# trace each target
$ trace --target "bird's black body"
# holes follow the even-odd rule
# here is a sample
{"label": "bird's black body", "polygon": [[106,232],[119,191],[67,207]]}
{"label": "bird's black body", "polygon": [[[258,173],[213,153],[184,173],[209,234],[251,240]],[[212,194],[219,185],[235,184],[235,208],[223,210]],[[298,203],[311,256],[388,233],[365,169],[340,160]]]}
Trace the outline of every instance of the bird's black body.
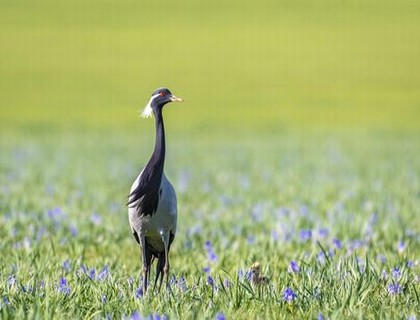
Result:
{"label": "bird's black body", "polygon": [[154,150],[150,159],[145,167],[133,184],[130,193],[128,203],[128,212],[130,224],[134,237],[140,246],[142,251],[143,269],[143,289],[145,293],[147,289],[148,279],[150,275],[150,267],[155,257],[158,259],[156,271],[155,286],[160,276],[160,286],[165,275],[167,284],[168,284],[169,265],[169,258],[168,253],[175,236],[177,221],[177,204],[175,191],[164,173],[165,151],[165,134],[162,110],[165,104],[176,101],[182,101],[182,99],[175,97],[167,88],[160,88],[153,93],[151,98],[142,115],[148,117],[153,114],[155,118],[156,132],[156,138]]}

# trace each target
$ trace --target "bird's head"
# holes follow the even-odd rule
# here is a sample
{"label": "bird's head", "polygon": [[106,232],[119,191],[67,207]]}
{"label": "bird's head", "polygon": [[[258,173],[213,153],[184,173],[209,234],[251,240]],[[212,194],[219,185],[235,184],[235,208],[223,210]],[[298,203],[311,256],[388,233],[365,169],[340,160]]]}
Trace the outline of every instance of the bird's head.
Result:
{"label": "bird's head", "polygon": [[258,262],[254,262],[251,267],[251,273],[254,274],[259,275],[259,274],[261,270],[261,264]]}
{"label": "bird's head", "polygon": [[147,118],[147,117],[151,117],[152,113],[156,113],[157,111],[161,111],[164,105],[170,102],[180,102],[184,100],[172,94],[170,90],[166,88],[158,88],[152,93],[151,97],[144,110],[142,113],[142,117]]}

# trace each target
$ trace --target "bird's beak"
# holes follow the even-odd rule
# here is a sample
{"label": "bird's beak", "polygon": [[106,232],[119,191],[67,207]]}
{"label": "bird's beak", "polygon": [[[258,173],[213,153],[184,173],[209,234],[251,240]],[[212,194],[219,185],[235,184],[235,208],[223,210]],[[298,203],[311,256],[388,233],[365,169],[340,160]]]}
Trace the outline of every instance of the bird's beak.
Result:
{"label": "bird's beak", "polygon": [[174,95],[173,94],[170,98],[171,102],[182,102],[183,100],[182,98],[178,97],[177,97]]}

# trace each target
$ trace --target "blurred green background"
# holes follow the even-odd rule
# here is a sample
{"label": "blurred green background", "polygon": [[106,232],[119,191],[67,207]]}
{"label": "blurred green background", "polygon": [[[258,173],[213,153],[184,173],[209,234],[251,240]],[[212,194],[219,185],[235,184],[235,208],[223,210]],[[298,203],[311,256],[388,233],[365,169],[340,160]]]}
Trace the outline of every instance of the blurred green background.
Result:
{"label": "blurred green background", "polygon": [[[418,239],[420,151],[420,0],[213,0],[155,1],[67,0],[0,0],[0,239],[0,283],[10,283],[0,290],[0,318],[74,318],[119,317],[140,308],[145,316],[149,311],[168,314],[172,318],[215,318],[216,312],[225,311],[228,318],[315,318],[319,310],[327,319],[366,318],[410,318],[417,312],[418,272],[404,267],[419,257]],[[170,104],[164,109],[168,151],[165,169],[177,191],[179,214],[177,237],[170,254],[175,276],[185,275],[190,289],[178,304],[166,299],[134,300],[126,279],[137,276],[140,269],[138,250],[129,228],[125,206],[130,185],[149,158],[154,141],[154,121],[138,117],[154,89],[164,85],[186,101],[181,104]],[[214,276],[233,276],[260,260],[275,289],[264,301],[235,284],[231,293],[210,293],[202,268],[209,264],[203,244],[210,240],[221,260],[212,266]],[[83,264],[99,269],[109,264],[113,280],[99,285],[80,277],[78,269]],[[56,286],[63,273],[62,261],[70,261],[73,269],[67,276],[72,292],[70,299],[62,300]],[[404,291],[400,296],[390,295],[391,271],[402,266]],[[299,290],[297,305],[278,303],[285,285]],[[291,260],[300,262],[303,277],[285,272]],[[329,248],[338,254],[325,264],[316,262],[321,253],[325,255]],[[24,288],[43,278],[46,289],[35,289],[31,295]],[[300,230],[313,230],[314,241],[299,241]],[[373,265],[373,272],[360,273],[360,260]],[[329,239],[315,240],[319,230],[330,230]],[[332,238],[343,240],[343,249],[335,251]],[[9,278],[15,274],[19,282],[12,288]],[[383,280],[384,267],[390,274],[389,283]],[[62,213],[59,222],[50,217],[55,212]],[[363,248],[352,250],[359,238]],[[100,300],[106,291],[107,304]],[[387,263],[377,261],[384,256]]]}
{"label": "blurred green background", "polygon": [[420,1],[338,1],[334,0],[302,1],[152,1],[34,1],[2,0],[0,4],[0,126],[3,137],[11,133],[23,132],[27,133],[101,129],[127,132],[144,124],[149,131],[154,122],[140,122],[138,115],[155,87],[166,86],[185,99],[185,103],[165,111],[172,133],[209,135],[213,134],[252,135],[259,133],[274,133],[291,129],[364,130],[418,133],[420,118]]}

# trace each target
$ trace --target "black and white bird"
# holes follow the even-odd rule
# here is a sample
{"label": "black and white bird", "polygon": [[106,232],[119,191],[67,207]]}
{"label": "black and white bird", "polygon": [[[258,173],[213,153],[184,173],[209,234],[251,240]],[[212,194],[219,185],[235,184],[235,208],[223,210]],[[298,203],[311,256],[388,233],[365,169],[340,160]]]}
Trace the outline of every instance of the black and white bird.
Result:
{"label": "black and white bird", "polygon": [[168,285],[169,271],[169,253],[170,247],[175,237],[177,225],[177,201],[175,191],[172,185],[166,177],[164,172],[165,152],[165,135],[162,111],[164,106],[168,103],[173,102],[182,101],[182,99],[175,96],[166,88],[159,88],[154,91],[142,114],[146,118],[155,115],[156,137],[154,150],[150,159],[133,184],[131,188],[128,200],[128,213],[130,226],[135,239],[140,246],[143,265],[143,291],[146,292],[148,283],[148,278],[150,278],[150,268],[152,263],[155,258],[157,259],[156,276],[154,284],[155,288],[160,277],[159,289],[161,288],[163,277],[166,277],[166,285]]}

